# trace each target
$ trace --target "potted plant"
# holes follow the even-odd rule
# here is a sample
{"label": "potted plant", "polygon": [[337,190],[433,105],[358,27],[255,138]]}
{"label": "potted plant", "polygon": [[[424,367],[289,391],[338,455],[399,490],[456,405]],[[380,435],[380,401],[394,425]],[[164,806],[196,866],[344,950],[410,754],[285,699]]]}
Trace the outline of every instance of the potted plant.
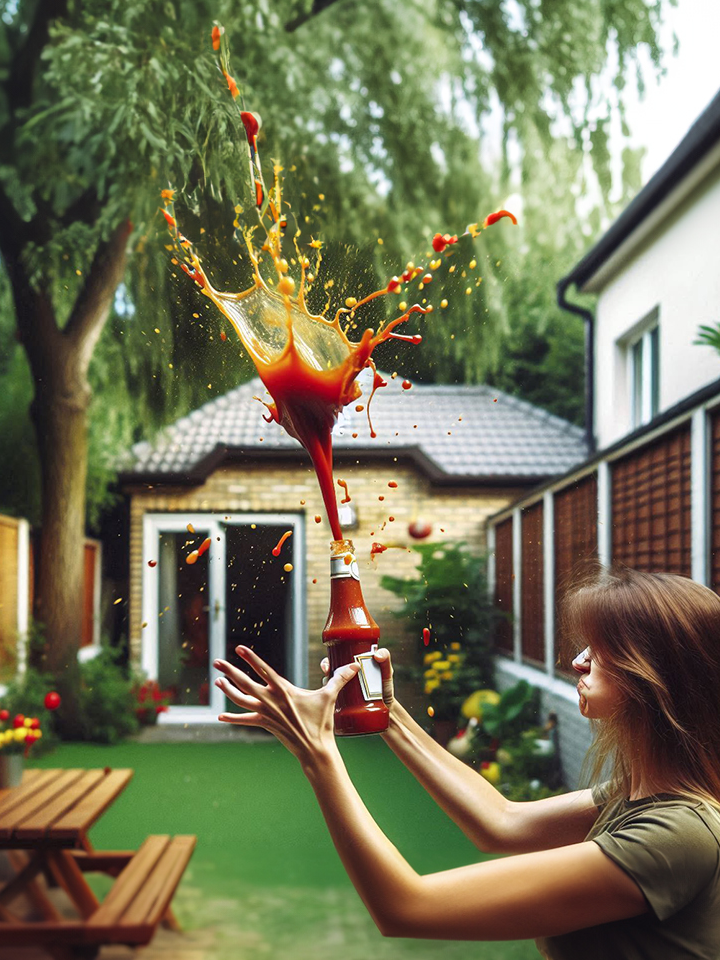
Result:
{"label": "potted plant", "polygon": [[162,690],[158,682],[152,679],[147,679],[137,683],[135,689],[135,696],[136,702],[135,713],[141,725],[147,726],[156,724],[160,714],[168,710],[172,697],[172,690]]}
{"label": "potted plant", "polygon": [[[39,718],[26,716],[22,713],[11,714],[7,708],[0,708],[0,788],[8,788],[18,786],[22,779],[24,760],[28,755],[33,745],[42,738],[43,734]],[[46,709],[55,710],[60,704],[60,696],[52,690],[45,697],[44,704]]]}

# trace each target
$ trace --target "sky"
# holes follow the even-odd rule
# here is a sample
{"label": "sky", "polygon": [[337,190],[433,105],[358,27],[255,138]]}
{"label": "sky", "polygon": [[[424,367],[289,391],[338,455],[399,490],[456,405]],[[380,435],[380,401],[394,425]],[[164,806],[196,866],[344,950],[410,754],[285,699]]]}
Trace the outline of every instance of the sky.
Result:
{"label": "sky", "polygon": [[647,150],[642,169],[644,184],[670,155],[695,121],[720,89],[720,0],[678,0],[677,8],[666,11],[663,46],[671,50],[673,29],[679,38],[679,52],[674,58],[670,53],[666,58],[667,74],[657,82],[653,79],[648,80],[644,100],[629,97],[626,105],[628,122],[632,134],[630,142],[632,146],[645,146]]}

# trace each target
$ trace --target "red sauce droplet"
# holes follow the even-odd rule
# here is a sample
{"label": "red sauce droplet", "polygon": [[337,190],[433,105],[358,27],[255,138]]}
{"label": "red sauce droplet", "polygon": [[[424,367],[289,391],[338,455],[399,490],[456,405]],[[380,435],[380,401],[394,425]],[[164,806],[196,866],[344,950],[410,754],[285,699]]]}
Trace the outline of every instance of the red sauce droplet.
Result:
{"label": "red sauce droplet", "polygon": [[157,561],[153,560],[149,560],[148,562],[148,566],[150,567],[154,567],[157,565]]}
{"label": "red sauce droplet", "polygon": [[223,342],[227,340],[227,335],[224,330],[220,332],[220,338]]}
{"label": "red sauce droplet", "polygon": [[389,481],[388,483],[388,487],[391,488],[397,488],[398,485],[396,481]]}
{"label": "red sauce droplet", "polygon": [[198,556],[202,556],[209,548],[211,544],[211,538],[207,537],[202,543],[200,547],[197,552]]}
{"label": "red sauce droplet", "polygon": [[404,390],[408,390],[412,388],[412,383],[408,380],[404,380],[402,383],[402,387]]}
{"label": "red sauce droplet", "polygon": [[425,627],[422,632],[423,642],[425,646],[428,646],[430,642],[430,628]]}
{"label": "red sauce droplet", "polygon": [[394,522],[395,518],[394,516],[389,516],[388,518],[388,522]]}
{"label": "red sauce droplet", "polygon": [[337,479],[337,484],[344,489],[345,493],[345,497],[340,501],[343,504],[351,502],[351,498],[348,491],[348,486],[347,482],[341,479]]}
{"label": "red sauce droplet", "polygon": [[315,515],[314,519],[316,523],[320,524],[322,519],[320,515]]}
{"label": "red sauce droplet", "polygon": [[371,557],[381,553],[387,550],[387,546],[381,543],[377,542],[373,542],[371,548]]}
{"label": "red sauce droplet", "polygon": [[272,555],[276,557],[280,554],[283,545],[288,538],[292,535],[293,531],[289,530],[284,533],[280,539],[277,544],[272,550]]}
{"label": "red sauce droplet", "polygon": [[313,584],[317,584],[317,578],[313,578],[312,581]]}

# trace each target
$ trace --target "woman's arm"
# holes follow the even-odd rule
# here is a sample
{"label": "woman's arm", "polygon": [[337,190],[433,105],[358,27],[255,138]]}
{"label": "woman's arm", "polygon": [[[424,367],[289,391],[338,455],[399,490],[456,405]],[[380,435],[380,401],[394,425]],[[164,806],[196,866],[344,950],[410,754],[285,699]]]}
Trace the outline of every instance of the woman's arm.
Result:
{"label": "woman's arm", "polygon": [[234,702],[252,712],[241,714],[221,714],[221,719],[242,725],[256,725],[272,731],[298,758],[317,798],[335,846],[353,884],[381,932],[387,936],[473,940],[518,939],[554,935],[641,914],[647,910],[647,903],[634,881],[592,842],[474,865],[425,876],[418,875],[378,827],[352,784],[332,735],[332,714],[338,691],[358,673],[353,664],[340,668],[327,686],[317,691],[300,690],[280,677],[257,656],[243,647],[237,651],[268,682],[265,687],[222,660],[215,663],[227,676],[217,682]]}
{"label": "woman's arm", "polygon": [[392,689],[392,667],[389,652],[383,648],[375,653],[383,674],[385,698],[390,710],[389,728],[382,737],[398,758],[445,812],[481,851],[495,853],[523,853],[552,848],[582,841],[588,833],[598,814],[589,789],[536,801],[519,803],[509,801],[477,772],[443,748],[419,725],[394,697]]}

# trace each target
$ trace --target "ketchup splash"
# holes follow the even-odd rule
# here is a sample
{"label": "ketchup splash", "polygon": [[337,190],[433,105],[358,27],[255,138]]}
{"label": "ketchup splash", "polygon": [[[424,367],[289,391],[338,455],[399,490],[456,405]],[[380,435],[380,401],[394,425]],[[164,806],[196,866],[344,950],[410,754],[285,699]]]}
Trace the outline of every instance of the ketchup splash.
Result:
{"label": "ketchup splash", "polygon": [[[243,95],[230,71],[228,43],[223,27],[216,23],[211,37],[221,73],[226,80],[245,132],[250,187],[259,225],[243,229],[242,236],[253,270],[253,284],[241,292],[222,292],[213,287],[191,242],[180,233],[174,212],[172,189],[162,191],[164,215],[181,269],[230,321],[250,356],[273,402],[265,404],[270,420],[277,422],[307,450],[315,468],[334,540],[342,539],[333,479],[331,432],[341,409],[362,395],[356,379],[362,368],[371,367],[374,375],[372,391],[366,405],[371,438],[376,436],[370,420],[370,403],[376,391],[387,384],[378,374],[371,356],[377,346],[390,338],[419,344],[422,336],[395,333],[395,329],[415,313],[428,314],[433,307],[414,304],[376,329],[365,328],[357,342],[350,341],[339,323],[348,314],[358,324],[364,306],[379,297],[401,292],[402,287],[424,271],[410,263],[400,278],[394,276],[382,288],[362,298],[349,298],[332,319],[308,312],[305,294],[321,263],[321,242],[313,239],[308,246],[318,255],[314,267],[299,242],[299,232],[293,237],[290,261],[300,266],[298,282],[290,274],[290,267],[283,248],[287,223],[282,195],[281,166],[275,163],[273,188],[265,189],[257,142],[262,119],[246,109]],[[500,210],[481,225],[471,224],[465,232],[473,238],[495,219],[512,214]],[[265,279],[260,272],[261,254],[268,253],[274,275]],[[458,238],[447,234],[432,244],[437,252],[456,242]],[[254,235],[259,229],[260,245],[256,245]]]}

